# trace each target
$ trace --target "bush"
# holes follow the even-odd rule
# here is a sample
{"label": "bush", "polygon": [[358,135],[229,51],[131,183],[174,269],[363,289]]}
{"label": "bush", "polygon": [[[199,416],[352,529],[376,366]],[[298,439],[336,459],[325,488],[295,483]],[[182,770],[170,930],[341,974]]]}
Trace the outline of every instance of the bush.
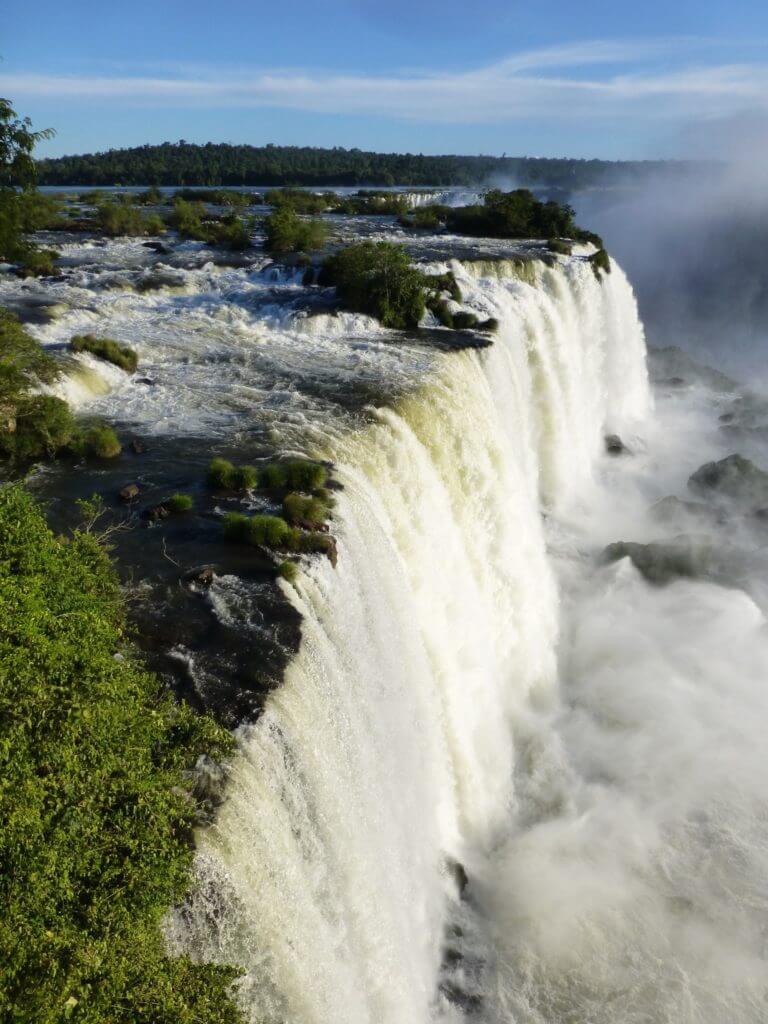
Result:
{"label": "bush", "polygon": [[258,486],[259,474],[255,467],[246,465],[237,467],[227,460],[217,458],[212,460],[208,467],[206,475],[208,486],[217,489],[240,490],[248,490]]}
{"label": "bush", "polygon": [[191,495],[180,493],[174,494],[163,503],[169,510],[172,514],[180,514],[188,512],[193,508],[194,503]]}
{"label": "bush", "polygon": [[293,562],[285,560],[280,563],[277,571],[279,577],[285,580],[290,584],[294,584],[298,575],[298,566]]}
{"label": "bush", "polygon": [[587,258],[597,279],[601,280],[601,272],[610,273],[611,269],[610,257],[605,249],[602,248]]}
{"label": "bush", "polygon": [[92,335],[75,335],[70,342],[70,349],[75,353],[88,352],[97,357],[109,362],[130,373],[135,372],[138,365],[138,355],[132,348],[110,339],[98,338]]}
{"label": "bush", "polygon": [[78,531],[70,540],[54,538],[30,496],[17,486],[0,489],[0,637],[0,850],[1,948],[0,1018],[17,1022],[143,1024],[235,1024],[240,1018],[227,993],[236,970],[168,956],[162,930],[163,915],[185,898],[192,856],[190,837],[200,811],[190,770],[204,753],[219,759],[232,749],[231,737],[211,720],[170,699],[160,680],[145,671],[125,642],[126,622],[118,582],[110,562],[92,535]]}
{"label": "bush", "polygon": [[453,314],[453,318],[454,328],[457,330],[464,330],[474,328],[478,322],[478,318],[474,313],[462,311],[458,311]]}
{"label": "bush", "polygon": [[287,521],[292,524],[318,526],[325,522],[328,517],[329,510],[326,504],[318,497],[309,497],[293,492],[285,496],[283,503],[284,514]]}
{"label": "bush", "polygon": [[499,325],[498,319],[491,317],[477,323],[477,329],[483,331],[494,333],[498,331]]}
{"label": "bush", "polygon": [[224,518],[224,535],[227,540],[239,543],[276,549],[281,548],[294,550],[298,548],[300,531],[289,526],[282,518],[269,515],[259,515],[252,517],[238,513],[228,513]]}
{"label": "bush", "polygon": [[259,483],[261,487],[274,490],[286,489],[309,492],[324,487],[328,475],[327,470],[323,465],[303,460],[293,460],[285,463],[269,463],[261,469]]}
{"label": "bush", "polygon": [[112,429],[104,427],[92,427],[83,434],[84,449],[87,454],[100,459],[112,459],[121,454],[121,445],[115,433]]}
{"label": "bush", "polygon": [[491,190],[486,194],[483,205],[452,208],[447,211],[446,222],[448,229],[457,233],[478,237],[517,238],[549,238],[575,237],[579,230],[574,223],[574,211],[570,206],[552,201],[540,202],[528,189],[518,189],[506,193],[499,190]]}
{"label": "bush", "polygon": [[339,297],[345,308],[375,317],[386,327],[400,329],[415,328],[425,313],[425,276],[410,265],[410,259],[404,248],[387,242],[361,242],[343,248],[324,262],[319,279],[321,284],[335,286]]}
{"label": "bush", "polygon": [[33,248],[29,247],[19,254],[17,260],[19,268],[18,273],[20,277],[44,277],[57,276],[60,272],[54,265],[54,261],[60,257],[59,253],[53,250]]}
{"label": "bush", "polygon": [[[5,450],[14,460],[23,462],[42,457],[49,457],[55,455],[69,444],[76,432],[74,420],[67,403],[60,399],[46,395],[31,395],[22,400],[16,412],[16,428],[13,434],[0,435],[0,451]],[[4,438],[11,443],[7,448],[3,443]]]}
{"label": "bush", "polygon": [[558,238],[550,238],[547,243],[547,247],[550,251],[561,255],[570,256],[572,252],[572,243]]}
{"label": "bush", "polygon": [[103,233],[113,237],[121,236],[138,237],[163,233],[166,224],[156,215],[146,216],[139,210],[123,201],[113,200],[102,204],[97,207],[97,220],[99,228]]}
{"label": "bush", "polygon": [[332,193],[317,194],[312,192],[295,189],[277,189],[268,191],[265,196],[265,202],[277,210],[291,209],[294,213],[309,214],[318,214],[336,207],[339,201],[337,196]]}
{"label": "bush", "polygon": [[284,206],[265,219],[265,247],[272,255],[280,255],[294,252],[311,251],[323,248],[327,235],[326,226],[320,220],[300,220],[292,206]]}
{"label": "bush", "polygon": [[429,307],[442,325],[447,328],[454,329],[455,325],[454,320],[454,316],[447,301],[443,299],[433,299],[429,303]]}
{"label": "bush", "polygon": [[152,186],[136,196],[134,201],[139,204],[144,206],[153,205],[159,205],[163,203],[163,195],[158,187]]}

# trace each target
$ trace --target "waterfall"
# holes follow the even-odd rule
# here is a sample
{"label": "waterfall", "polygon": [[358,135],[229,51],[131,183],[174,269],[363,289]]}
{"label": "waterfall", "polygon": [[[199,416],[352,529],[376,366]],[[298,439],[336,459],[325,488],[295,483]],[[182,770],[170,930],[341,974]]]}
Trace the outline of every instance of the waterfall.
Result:
{"label": "waterfall", "polygon": [[333,522],[340,550],[337,570],[324,561],[307,568],[295,589],[285,586],[304,619],[302,646],[258,722],[241,727],[227,799],[214,826],[199,836],[194,898],[169,926],[175,945],[197,957],[239,964],[246,970],[237,992],[253,1024],[424,1024],[459,1012],[438,992],[445,933],[460,912],[455,862],[470,866],[502,844],[518,812],[514,770],[531,722],[557,703],[558,592],[546,545],[541,512],[565,510],[586,492],[604,431],[630,430],[648,411],[644,340],[631,291],[618,265],[600,281],[587,263],[576,258],[499,275],[470,264],[452,263],[465,306],[500,322],[492,348],[439,355],[428,380],[393,407],[372,408],[366,425],[351,433],[329,425],[314,454],[332,460],[341,485]]}

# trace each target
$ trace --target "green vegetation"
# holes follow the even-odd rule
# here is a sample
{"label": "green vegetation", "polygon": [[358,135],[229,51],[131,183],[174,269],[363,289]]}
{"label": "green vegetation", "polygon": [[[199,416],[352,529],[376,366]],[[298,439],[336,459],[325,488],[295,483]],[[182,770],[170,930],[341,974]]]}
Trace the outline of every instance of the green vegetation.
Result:
{"label": "green vegetation", "polygon": [[3,912],[0,922],[0,1019],[28,1024],[235,1024],[241,1019],[227,992],[236,970],[168,956],[160,925],[167,910],[185,899],[192,853],[191,830],[206,810],[195,795],[193,766],[201,755],[225,757],[233,745],[229,733],[168,697],[158,679],[144,671],[126,640],[125,614],[115,573],[92,533],[78,532],[69,539],[55,538],[30,496],[18,487],[5,487],[0,492],[0,890]]}
{"label": "green vegetation", "polygon": [[75,454],[85,454],[100,459],[112,459],[121,454],[121,445],[117,436],[111,428],[95,426],[87,430],[70,446]]}
{"label": "green vegetation", "polygon": [[89,352],[95,356],[111,363],[130,373],[135,372],[138,365],[138,356],[132,348],[110,339],[98,338],[92,335],[75,335],[70,342],[70,349],[76,353]]}
{"label": "green vegetation", "polygon": [[610,258],[607,252],[604,248],[600,248],[597,252],[588,257],[591,266],[598,280],[600,280],[601,272],[607,273],[611,273],[611,265]]}
{"label": "green vegetation", "polygon": [[0,456],[15,462],[23,462],[45,456],[51,456],[69,444],[77,431],[67,403],[54,397],[35,393],[41,385],[53,383],[59,374],[57,364],[22,327],[15,316],[6,310],[0,309]]}
{"label": "green vegetation", "polygon": [[295,584],[298,574],[298,568],[295,563],[284,559],[279,565],[277,570],[278,576],[291,584]]}
{"label": "green vegetation", "polygon": [[260,196],[241,192],[219,189],[188,188],[179,190],[174,193],[174,199],[180,199],[192,202],[201,202],[233,208],[242,209],[255,204],[259,204],[263,201]]}
{"label": "green vegetation", "polygon": [[656,161],[634,162],[545,158],[377,153],[355,149],[263,145],[259,147],[247,145],[211,144],[197,145],[182,141],[39,161],[40,180],[45,184],[76,184],[112,186],[115,182],[138,186],[155,185],[182,186],[192,183],[228,186],[298,186],[401,185],[435,187],[452,185],[475,186],[495,176],[504,176],[528,186],[544,185],[570,190],[599,185],[631,184],[659,176],[673,180],[692,170],[693,163]]}
{"label": "green vegetation", "polygon": [[528,189],[519,189],[506,193],[499,190],[491,190],[485,196],[483,205],[452,208],[447,211],[446,226],[450,231],[471,236],[506,238],[543,238],[574,237],[577,229],[573,221],[574,211],[570,206],[552,201],[540,202]]}
{"label": "green vegetation", "polygon": [[283,504],[283,510],[285,518],[289,523],[297,525],[315,527],[322,525],[328,518],[329,506],[318,496],[310,497],[292,491],[284,497]]}
{"label": "green vegetation", "polygon": [[279,208],[264,221],[266,234],[265,247],[273,256],[296,252],[308,252],[322,248],[326,240],[327,234],[326,224],[318,220],[302,220],[291,205],[286,205]]}
{"label": "green vegetation", "polygon": [[220,458],[214,458],[207,467],[206,478],[208,486],[215,489],[219,489],[243,491],[255,488],[259,480],[259,475],[256,468],[248,465],[236,466],[227,460]]}
{"label": "green vegetation", "polygon": [[277,516],[259,515],[251,517],[238,513],[228,513],[224,519],[224,535],[226,539],[234,542],[266,547],[272,549],[281,549],[298,550],[300,542],[300,531],[288,525],[285,520]]}
{"label": "green vegetation", "polygon": [[97,224],[100,231],[111,237],[141,237],[162,234],[165,230],[165,225],[161,218],[155,214],[148,215],[143,213],[128,202],[124,196],[116,199],[104,202],[97,206],[96,213]]}
{"label": "green vegetation", "polygon": [[192,510],[194,503],[190,495],[182,493],[177,493],[172,495],[163,503],[172,514],[182,514]]}
{"label": "green vegetation", "polygon": [[572,243],[568,241],[557,238],[550,238],[547,243],[547,247],[550,251],[561,255],[570,256],[572,252]]}
{"label": "green vegetation", "polygon": [[146,206],[151,205],[159,205],[163,203],[164,199],[163,195],[158,188],[153,186],[145,190],[134,197],[134,202],[140,205]]}
{"label": "green vegetation", "polygon": [[183,237],[234,250],[242,250],[250,246],[250,235],[243,221],[232,213],[218,219],[209,213],[201,202],[189,202],[185,199],[175,198],[172,211],[168,216],[168,224]]}
{"label": "green vegetation", "polygon": [[35,191],[36,166],[32,154],[37,141],[53,136],[51,130],[33,132],[29,118],[19,118],[8,100],[0,98],[0,261],[16,264],[23,276],[49,275],[54,272],[53,261],[58,255],[50,251],[41,252],[25,237],[28,232],[41,229],[54,215],[54,205]]}
{"label": "green vegetation", "polygon": [[409,257],[404,248],[387,242],[360,242],[343,248],[324,262],[319,279],[319,284],[335,286],[340,300],[345,308],[375,317],[386,327],[401,329],[416,327],[425,313],[424,275],[411,266]]}
{"label": "green vegetation", "polygon": [[459,330],[464,330],[474,328],[478,323],[478,318],[475,313],[464,311],[458,311],[453,314],[453,321],[454,329]]}
{"label": "green vegetation", "polygon": [[275,490],[284,489],[295,491],[311,492],[324,487],[328,476],[327,470],[322,464],[301,460],[292,460],[285,462],[269,463],[261,469],[259,480],[261,487]]}
{"label": "green vegetation", "polygon": [[320,194],[296,189],[269,190],[265,196],[265,202],[276,210],[292,209],[294,213],[311,215],[321,213],[336,207],[338,197],[333,193]]}
{"label": "green vegetation", "polygon": [[449,213],[449,208],[438,204],[419,207],[401,216],[398,221],[402,226],[412,230],[422,230],[435,231],[444,227]]}

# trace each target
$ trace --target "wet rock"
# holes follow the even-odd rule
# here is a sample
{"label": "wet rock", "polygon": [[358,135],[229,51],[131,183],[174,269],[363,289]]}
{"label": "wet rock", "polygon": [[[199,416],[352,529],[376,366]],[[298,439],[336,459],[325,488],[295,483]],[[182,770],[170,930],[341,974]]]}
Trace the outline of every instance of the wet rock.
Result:
{"label": "wet rock", "polygon": [[133,502],[138,498],[140,491],[139,487],[136,483],[132,483],[123,487],[120,491],[119,494],[120,499],[125,502]]}
{"label": "wet rock", "polygon": [[170,516],[171,512],[167,505],[159,504],[161,505],[154,505],[150,508],[148,508],[145,514],[150,523],[159,523]]}
{"label": "wet rock", "polygon": [[699,384],[721,392],[735,392],[738,386],[735,381],[718,371],[698,362],[686,352],[677,347],[656,348],[651,346],[649,350],[649,371],[654,384],[669,385],[677,379],[687,385]]}
{"label": "wet rock", "polygon": [[689,501],[670,495],[656,502],[649,510],[649,515],[661,523],[671,524],[693,519],[703,525],[714,525],[722,522],[725,517],[719,512],[704,502]]}
{"label": "wet rock", "polygon": [[130,442],[130,450],[136,454],[144,454],[148,451],[148,447],[141,440],[135,439]]}
{"label": "wet rock", "polygon": [[604,437],[605,449],[608,454],[615,455],[629,454],[630,450],[624,443],[618,434],[611,434]]}
{"label": "wet rock", "polygon": [[192,795],[198,806],[197,818],[202,823],[207,823],[213,820],[215,810],[224,803],[227,774],[223,766],[206,754],[199,756],[191,773],[192,785]]}
{"label": "wet rock", "polygon": [[143,376],[145,377],[138,377],[134,379],[134,383],[141,384],[147,386],[155,386],[155,381],[149,377]]}
{"label": "wet rock", "polygon": [[688,535],[681,535],[668,541],[642,543],[621,541],[608,545],[604,551],[604,557],[607,562],[614,562],[624,558],[629,558],[637,569],[650,583],[663,584],[677,578],[692,578],[707,575],[712,565],[712,548],[710,538]]}
{"label": "wet rock", "polygon": [[136,281],[135,288],[140,293],[155,290],[161,290],[167,288],[172,288],[183,287],[185,283],[185,279],[182,273],[164,272],[157,271],[145,275],[141,277]]}
{"label": "wet rock", "polygon": [[445,867],[447,872],[452,878],[455,884],[458,896],[462,898],[469,882],[468,875],[462,863],[447,856],[445,863]]}
{"label": "wet rock", "polygon": [[168,255],[173,251],[171,247],[162,242],[154,241],[150,241],[143,243],[143,246],[159,254]]}
{"label": "wet rock", "polygon": [[735,418],[735,414],[732,412],[728,412],[720,415],[718,421],[724,424],[729,424],[733,422]]}
{"label": "wet rock", "polygon": [[756,465],[750,460],[738,454],[733,454],[719,461],[703,464],[688,480],[689,489],[706,497],[730,499],[744,507],[754,509],[768,506],[768,473]]}
{"label": "wet rock", "polygon": [[215,571],[213,566],[208,565],[197,568],[186,574],[184,578],[185,583],[193,589],[206,590],[211,586],[215,578]]}

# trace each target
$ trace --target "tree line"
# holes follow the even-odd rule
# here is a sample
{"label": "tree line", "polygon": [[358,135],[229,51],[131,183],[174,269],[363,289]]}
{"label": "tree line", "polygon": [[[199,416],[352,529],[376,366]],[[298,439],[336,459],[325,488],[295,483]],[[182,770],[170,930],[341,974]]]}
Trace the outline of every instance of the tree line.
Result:
{"label": "tree line", "polygon": [[620,162],[563,158],[511,157],[377,153],[355,149],[265,145],[194,144],[183,141],[38,160],[38,181],[44,185],[270,186],[335,185],[472,186],[502,178],[523,186],[545,185],[569,190],[601,185],[624,184],[658,173],[673,175],[688,166],[681,162],[657,161]]}

